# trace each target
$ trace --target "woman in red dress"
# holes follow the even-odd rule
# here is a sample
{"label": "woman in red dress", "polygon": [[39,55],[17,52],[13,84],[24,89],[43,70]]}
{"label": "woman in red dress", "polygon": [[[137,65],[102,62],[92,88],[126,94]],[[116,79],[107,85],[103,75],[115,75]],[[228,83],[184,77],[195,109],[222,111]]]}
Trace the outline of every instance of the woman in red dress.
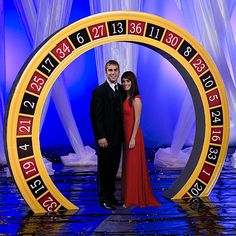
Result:
{"label": "woman in red dress", "polygon": [[122,194],[124,203],[124,207],[137,206],[143,207],[152,206],[160,206],[160,203],[156,199],[152,191],[147,168],[144,146],[144,143],[141,128],[139,127],[140,121],[141,111],[142,105],[139,93],[136,76],[132,71],[128,71],[123,73],[122,78],[121,76],[122,85],[127,94],[126,99],[123,104],[123,116],[124,138],[124,155],[123,159],[122,182]]}

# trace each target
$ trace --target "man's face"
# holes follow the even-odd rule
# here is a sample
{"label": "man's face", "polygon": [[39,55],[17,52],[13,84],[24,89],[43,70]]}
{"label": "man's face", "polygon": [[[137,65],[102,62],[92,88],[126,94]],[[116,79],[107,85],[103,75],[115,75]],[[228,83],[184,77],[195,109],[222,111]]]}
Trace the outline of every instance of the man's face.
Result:
{"label": "man's face", "polygon": [[108,65],[106,71],[106,75],[108,80],[112,83],[116,83],[118,79],[120,71],[119,70],[118,66],[116,65],[110,64],[112,65]]}

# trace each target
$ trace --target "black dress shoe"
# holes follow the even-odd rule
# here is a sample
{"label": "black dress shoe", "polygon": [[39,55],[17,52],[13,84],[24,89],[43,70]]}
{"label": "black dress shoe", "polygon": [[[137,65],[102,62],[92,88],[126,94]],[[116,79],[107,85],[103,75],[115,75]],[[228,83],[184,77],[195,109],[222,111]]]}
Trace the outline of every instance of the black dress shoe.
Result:
{"label": "black dress shoe", "polygon": [[100,204],[102,208],[103,207],[104,209],[111,210],[115,210],[116,208],[114,206],[107,202],[104,202]]}
{"label": "black dress shoe", "polygon": [[117,206],[123,206],[123,203],[118,201],[118,200],[114,198],[114,199],[111,200],[111,204]]}

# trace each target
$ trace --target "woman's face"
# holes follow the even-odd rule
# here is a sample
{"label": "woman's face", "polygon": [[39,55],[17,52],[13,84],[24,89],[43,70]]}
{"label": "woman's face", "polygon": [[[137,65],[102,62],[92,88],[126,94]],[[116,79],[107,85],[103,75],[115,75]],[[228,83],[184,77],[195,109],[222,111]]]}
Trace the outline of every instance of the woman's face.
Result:
{"label": "woman's face", "polygon": [[125,91],[129,91],[131,87],[131,81],[125,78],[123,78],[122,81],[122,85]]}

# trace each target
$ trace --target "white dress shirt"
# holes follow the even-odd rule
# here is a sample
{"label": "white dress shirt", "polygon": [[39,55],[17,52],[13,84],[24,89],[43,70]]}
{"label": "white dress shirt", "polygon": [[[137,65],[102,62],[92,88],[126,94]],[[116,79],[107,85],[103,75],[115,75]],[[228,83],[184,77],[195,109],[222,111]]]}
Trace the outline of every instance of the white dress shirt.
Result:
{"label": "white dress shirt", "polygon": [[115,90],[115,89],[116,84],[118,88],[118,83],[111,83],[108,79],[107,81],[109,85],[112,89],[114,92]]}

